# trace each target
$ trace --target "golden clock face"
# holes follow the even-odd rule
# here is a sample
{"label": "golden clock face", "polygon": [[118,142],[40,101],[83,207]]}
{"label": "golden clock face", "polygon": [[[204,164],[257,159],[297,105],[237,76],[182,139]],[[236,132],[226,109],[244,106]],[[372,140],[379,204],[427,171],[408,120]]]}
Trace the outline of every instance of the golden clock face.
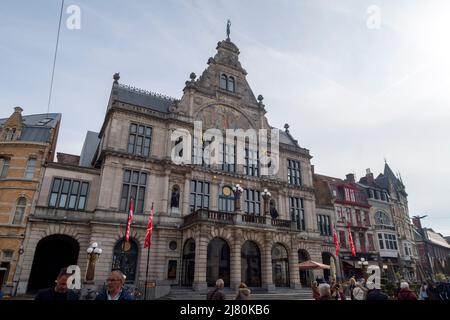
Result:
{"label": "golden clock face", "polygon": [[222,192],[224,196],[230,196],[231,194],[231,188],[226,186],[224,188],[223,186]]}
{"label": "golden clock face", "polygon": [[122,247],[123,251],[129,251],[131,247],[131,246],[130,242],[124,241],[126,242],[124,242]]}

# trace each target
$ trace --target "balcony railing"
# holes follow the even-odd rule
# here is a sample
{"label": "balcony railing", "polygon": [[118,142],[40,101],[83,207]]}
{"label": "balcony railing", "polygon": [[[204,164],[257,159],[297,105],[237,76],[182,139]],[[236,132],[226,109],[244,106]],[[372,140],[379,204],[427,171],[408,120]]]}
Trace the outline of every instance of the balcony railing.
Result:
{"label": "balcony railing", "polygon": [[261,224],[265,225],[266,223],[266,217],[264,216],[260,216],[244,214],[243,216],[242,214],[242,222],[253,223],[257,224]]}
{"label": "balcony railing", "polygon": [[189,225],[195,222],[200,221],[209,221],[220,222],[229,224],[233,224],[234,222],[234,216],[236,216],[232,213],[216,211],[205,209],[199,209],[194,212],[184,217],[184,225]]}
{"label": "balcony railing", "polygon": [[278,227],[281,228],[285,228],[290,229],[291,227],[291,221],[289,220],[276,219],[272,219],[271,222],[272,226]]}

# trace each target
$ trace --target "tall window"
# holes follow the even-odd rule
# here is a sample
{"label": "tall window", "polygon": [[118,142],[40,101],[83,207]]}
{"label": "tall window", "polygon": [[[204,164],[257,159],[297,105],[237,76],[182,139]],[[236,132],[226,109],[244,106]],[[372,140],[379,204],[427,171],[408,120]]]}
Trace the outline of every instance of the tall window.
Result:
{"label": "tall window", "polygon": [[223,90],[227,90],[227,84],[228,78],[225,74],[221,74],[220,79],[220,88],[225,89]]}
{"label": "tall window", "polygon": [[149,157],[150,153],[150,149],[152,134],[152,128],[150,127],[134,123],[130,123],[130,128],[128,144],[128,153],[136,155],[145,157]]}
{"label": "tall window", "polygon": [[244,190],[245,194],[245,213],[251,215],[260,215],[260,210],[261,202],[260,191],[250,189],[246,189]]}
{"label": "tall window", "polygon": [[36,163],[36,159],[32,158],[30,158],[27,163],[27,165],[25,175],[25,179],[33,179]]}
{"label": "tall window", "polygon": [[235,92],[235,82],[234,77],[230,76],[228,79],[228,86],[227,90],[231,92]]}
{"label": "tall window", "polygon": [[288,164],[288,183],[290,184],[297,185],[301,185],[300,167],[300,163],[298,161],[292,160],[287,160]]}
{"label": "tall window", "polygon": [[219,198],[219,211],[226,212],[234,212],[234,195],[232,190],[229,186],[225,186],[221,188]]}
{"label": "tall window", "polygon": [[210,183],[202,181],[191,180],[190,187],[190,211],[191,213],[198,209],[209,209],[210,197]]}
{"label": "tall window", "polygon": [[120,210],[128,212],[130,204],[130,200],[133,199],[134,203],[134,213],[143,213],[144,205],[145,194],[147,179],[147,173],[139,171],[125,169],[124,171],[122,189],[121,199],[120,204]]}
{"label": "tall window", "polygon": [[9,159],[7,158],[0,158],[0,179],[2,178],[6,178],[8,173],[9,165]]}
{"label": "tall window", "polygon": [[340,245],[341,248],[347,248],[347,244],[346,235],[345,231],[339,231],[339,235]]}
{"label": "tall window", "polygon": [[54,178],[51,190],[48,206],[51,207],[56,207],[65,209],[76,210],[84,210],[86,205],[87,194],[88,194],[89,183],[87,182],[77,180]]}
{"label": "tall window", "polygon": [[300,230],[304,231],[306,230],[304,214],[303,199],[301,198],[294,197],[290,197],[290,205],[291,219],[296,222],[297,229]]}
{"label": "tall window", "polygon": [[245,160],[244,171],[246,175],[253,176],[259,176],[259,154],[256,148],[246,148],[245,151]]}
{"label": "tall window", "polygon": [[368,238],[369,251],[375,251],[374,242],[373,235],[371,234],[367,234]]}
{"label": "tall window", "polygon": [[234,144],[228,144],[224,143],[220,145],[219,150],[219,158],[223,160],[222,166],[222,170],[230,172],[235,172],[235,168],[236,160],[235,156],[236,154],[236,145]]}
{"label": "tall window", "polygon": [[24,197],[20,197],[17,201],[14,215],[12,223],[17,225],[22,224],[23,219],[25,211],[26,205],[26,198]]}
{"label": "tall window", "polygon": [[318,228],[321,236],[331,236],[331,226],[330,217],[327,215],[317,215],[318,224]]}
{"label": "tall window", "polygon": [[384,249],[384,245],[383,236],[380,232],[378,235],[378,237],[379,245],[380,249]]}

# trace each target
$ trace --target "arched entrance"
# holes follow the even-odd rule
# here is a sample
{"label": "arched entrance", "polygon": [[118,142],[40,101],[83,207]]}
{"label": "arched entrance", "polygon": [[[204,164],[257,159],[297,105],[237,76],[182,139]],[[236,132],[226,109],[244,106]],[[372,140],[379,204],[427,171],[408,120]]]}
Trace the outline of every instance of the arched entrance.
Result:
{"label": "arched entrance", "polygon": [[241,279],[250,287],[261,287],[261,260],[260,251],[258,247],[254,242],[250,241],[246,241],[242,247],[241,256]]}
{"label": "arched entrance", "polygon": [[126,277],[126,283],[133,283],[136,279],[136,275],[138,255],[138,247],[135,241],[131,239],[127,242],[123,239],[119,240],[114,247],[113,253],[113,257],[112,270],[119,269]]}
{"label": "arched entrance", "polygon": [[[331,266],[331,261],[333,258],[333,263],[334,261],[334,257],[328,252],[322,252],[322,263]],[[331,276],[331,269],[324,269],[323,272],[324,276],[324,280],[328,282],[329,281],[331,281],[330,274]],[[335,262],[334,265],[335,266],[336,266]]]}
{"label": "arched entrance", "polygon": [[[300,280],[302,287],[309,287],[311,284],[311,274],[309,270],[299,270]],[[310,260],[310,257],[309,252],[303,249],[299,249],[301,250],[298,250],[298,261],[299,263],[304,262]]]}
{"label": "arched entrance", "polygon": [[286,248],[282,245],[277,243],[273,246],[272,251],[272,265],[273,281],[276,287],[289,287],[289,263],[288,254]]}
{"label": "arched entrance", "polygon": [[194,280],[195,262],[195,249],[196,247],[194,239],[191,238],[186,241],[183,250],[183,256],[181,286],[192,286]]}
{"label": "arched entrance", "polygon": [[41,239],[37,245],[34,256],[32,267],[28,284],[28,292],[33,293],[37,292],[37,290],[53,286],[61,268],[67,267],[70,265],[76,265],[78,260],[79,251],[80,247],[78,241],[69,236],[57,234],[59,235],[52,235]]}
{"label": "arched entrance", "polygon": [[219,238],[215,238],[209,242],[207,250],[207,284],[212,287],[215,286],[216,280],[220,278],[223,279],[225,286],[229,288],[230,282],[230,250],[227,242]]}

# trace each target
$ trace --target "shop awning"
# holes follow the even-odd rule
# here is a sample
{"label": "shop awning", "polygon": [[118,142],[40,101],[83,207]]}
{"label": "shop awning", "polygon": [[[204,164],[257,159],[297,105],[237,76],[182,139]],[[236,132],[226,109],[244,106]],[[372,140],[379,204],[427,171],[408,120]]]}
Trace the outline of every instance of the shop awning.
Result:
{"label": "shop awning", "polygon": [[303,270],[314,269],[330,269],[330,265],[326,265],[321,263],[310,260],[303,262],[298,264],[299,268],[299,269]]}

